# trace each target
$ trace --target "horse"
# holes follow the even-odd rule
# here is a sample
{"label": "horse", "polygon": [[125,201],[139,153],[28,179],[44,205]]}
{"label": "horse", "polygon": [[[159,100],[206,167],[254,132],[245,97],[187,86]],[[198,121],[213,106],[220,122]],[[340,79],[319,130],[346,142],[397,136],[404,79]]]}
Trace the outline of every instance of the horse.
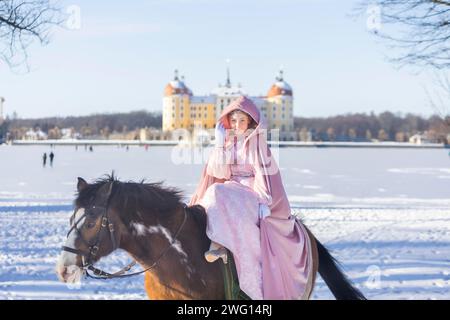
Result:
{"label": "horse", "polygon": [[[200,205],[187,206],[182,200],[182,193],[180,189],[166,186],[161,182],[121,182],[111,174],[90,184],[79,177],[77,183],[77,196],[74,202],[74,212],[70,218],[70,228],[56,266],[56,272],[60,281],[67,283],[78,282],[83,274],[92,278],[109,279],[131,276],[144,273],[144,285],[148,298],[152,300],[222,300],[226,297],[220,259],[212,263],[206,261],[203,254],[209,249],[210,241],[206,234],[207,219],[205,209]],[[307,228],[313,249],[313,266],[314,280],[318,272],[337,300],[365,300],[363,294],[354,286],[341,270],[337,261]],[[111,273],[98,269],[93,265],[100,259],[109,255],[117,249],[121,249],[127,252],[134,261],[117,272]],[[128,273],[136,262],[143,268],[140,272]]]}

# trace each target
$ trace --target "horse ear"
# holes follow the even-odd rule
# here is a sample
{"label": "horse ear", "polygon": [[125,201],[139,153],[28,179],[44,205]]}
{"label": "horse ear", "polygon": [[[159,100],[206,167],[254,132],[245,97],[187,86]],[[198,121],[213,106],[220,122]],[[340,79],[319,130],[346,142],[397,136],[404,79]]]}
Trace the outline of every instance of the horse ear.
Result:
{"label": "horse ear", "polygon": [[83,178],[79,177],[76,179],[78,179],[77,188],[78,192],[80,192],[85,189],[88,185],[88,184]]}

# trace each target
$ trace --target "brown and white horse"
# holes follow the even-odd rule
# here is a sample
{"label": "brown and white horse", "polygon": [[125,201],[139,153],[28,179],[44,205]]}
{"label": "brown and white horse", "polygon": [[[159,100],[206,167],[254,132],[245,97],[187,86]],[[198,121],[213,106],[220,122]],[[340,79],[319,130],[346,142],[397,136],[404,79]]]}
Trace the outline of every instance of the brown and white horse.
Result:
{"label": "brown and white horse", "polygon": [[[82,178],[78,178],[78,195],[75,201],[75,209],[70,221],[70,227],[65,244],[58,260],[56,269],[59,279],[64,282],[71,283],[79,280],[84,273],[92,277],[107,278],[133,276],[127,272],[133,264],[126,266],[118,272],[111,274],[95,268],[94,263],[119,248],[125,250],[143,269],[140,273],[145,272],[145,288],[150,299],[225,299],[225,293],[220,259],[213,263],[206,262],[203,253],[209,249],[210,241],[206,235],[206,214],[204,208],[198,205],[189,207],[182,203],[181,190],[162,186],[162,182],[154,183],[119,182],[112,175],[89,184]],[[338,299],[364,299],[363,295],[355,288],[340,270],[328,251],[309,232],[315,251],[314,272],[318,271],[334,295]]]}

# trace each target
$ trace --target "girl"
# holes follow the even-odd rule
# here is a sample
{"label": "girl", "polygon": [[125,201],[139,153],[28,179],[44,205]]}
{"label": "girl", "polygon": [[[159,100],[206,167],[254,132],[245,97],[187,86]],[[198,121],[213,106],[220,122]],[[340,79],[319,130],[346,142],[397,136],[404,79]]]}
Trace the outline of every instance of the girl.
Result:
{"label": "girl", "polygon": [[278,166],[269,149],[265,137],[265,124],[258,109],[250,99],[241,96],[224,109],[216,125],[216,137],[215,146],[203,170],[200,182],[189,205],[200,204],[205,208],[207,215],[207,234],[211,241],[210,250],[205,253],[205,257],[210,263],[220,258],[227,264],[226,247],[232,253],[235,261],[240,288],[252,299],[306,299],[310,296],[314,282],[311,244],[305,226],[291,214],[290,206],[282,182]]}

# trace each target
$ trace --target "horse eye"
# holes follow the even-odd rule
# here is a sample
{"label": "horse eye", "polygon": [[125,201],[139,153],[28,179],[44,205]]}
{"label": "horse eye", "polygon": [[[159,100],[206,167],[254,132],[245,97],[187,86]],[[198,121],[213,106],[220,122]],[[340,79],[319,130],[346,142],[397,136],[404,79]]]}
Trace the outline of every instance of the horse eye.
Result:
{"label": "horse eye", "polygon": [[91,229],[96,225],[95,222],[90,222],[86,224],[86,228],[89,229]]}

